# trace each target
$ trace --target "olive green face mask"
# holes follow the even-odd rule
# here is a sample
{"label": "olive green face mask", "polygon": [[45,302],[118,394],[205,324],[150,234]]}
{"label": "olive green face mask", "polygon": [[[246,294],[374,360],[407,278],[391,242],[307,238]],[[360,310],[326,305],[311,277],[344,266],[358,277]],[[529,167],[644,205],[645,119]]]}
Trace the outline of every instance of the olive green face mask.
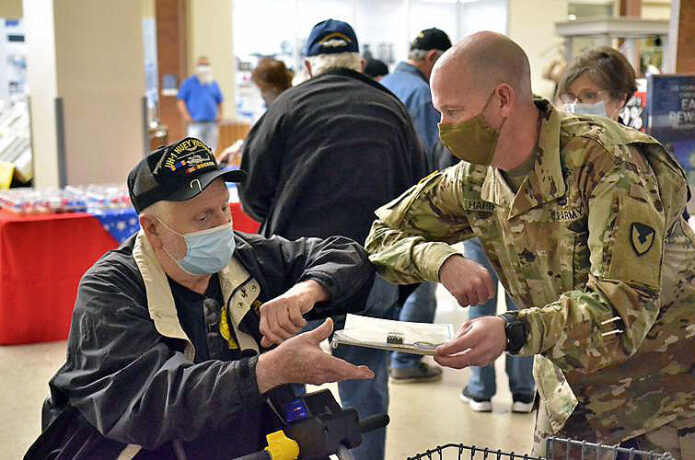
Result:
{"label": "olive green face mask", "polygon": [[451,124],[438,124],[440,137],[444,145],[450,150],[453,155],[462,160],[471,163],[485,166],[489,166],[493,160],[496,147],[500,132],[500,129],[496,129],[489,126],[485,121],[482,115],[493,96],[491,95],[486,104],[479,114],[473,118],[459,123]]}

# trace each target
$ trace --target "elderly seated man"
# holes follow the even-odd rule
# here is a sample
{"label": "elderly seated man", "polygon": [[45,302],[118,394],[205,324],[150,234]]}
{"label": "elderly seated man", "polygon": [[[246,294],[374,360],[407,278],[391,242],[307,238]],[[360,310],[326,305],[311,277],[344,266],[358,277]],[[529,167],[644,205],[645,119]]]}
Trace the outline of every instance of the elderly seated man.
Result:
{"label": "elderly seated man", "polygon": [[[27,453],[27,458],[232,458],[262,449],[265,434],[277,428],[269,396],[285,383],[320,384],[348,379],[368,379],[374,375],[364,366],[354,366],[321,351],[318,344],[332,332],[330,319],[314,331],[292,337],[292,332],[309,320],[363,306],[373,280],[373,271],[361,246],[346,238],[284,240],[233,232],[225,182],[239,182],[246,176],[242,170],[221,170],[209,148],[198,139],[188,138],[147,155],[129,174],[127,187],[143,229],[115,251],[110,251],[88,270],[80,284],[67,347],[67,361],[49,383],[51,393],[43,408],[43,433]],[[279,340],[282,344],[269,350],[265,348]]]}

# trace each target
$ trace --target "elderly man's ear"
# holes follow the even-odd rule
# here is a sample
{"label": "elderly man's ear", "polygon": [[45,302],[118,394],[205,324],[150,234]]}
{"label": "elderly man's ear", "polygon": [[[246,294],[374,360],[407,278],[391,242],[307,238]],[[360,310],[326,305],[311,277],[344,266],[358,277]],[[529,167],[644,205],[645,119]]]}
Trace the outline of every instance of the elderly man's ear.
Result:
{"label": "elderly man's ear", "polygon": [[160,249],[162,244],[159,232],[160,228],[159,223],[156,218],[150,215],[144,214],[139,217],[140,225],[148,239],[148,240],[153,247]]}
{"label": "elderly man's ear", "polygon": [[432,67],[442,53],[441,51],[434,49],[432,49],[427,52],[425,56],[426,61],[432,65]]}

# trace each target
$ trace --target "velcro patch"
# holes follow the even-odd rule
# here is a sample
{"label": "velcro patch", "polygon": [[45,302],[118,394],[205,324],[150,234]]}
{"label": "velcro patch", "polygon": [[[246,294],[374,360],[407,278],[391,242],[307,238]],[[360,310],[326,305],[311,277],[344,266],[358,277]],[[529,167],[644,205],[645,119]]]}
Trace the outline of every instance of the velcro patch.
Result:
{"label": "velcro patch", "polygon": [[467,211],[489,212],[493,212],[495,209],[495,205],[494,203],[481,200],[468,198],[463,198],[463,209]]}

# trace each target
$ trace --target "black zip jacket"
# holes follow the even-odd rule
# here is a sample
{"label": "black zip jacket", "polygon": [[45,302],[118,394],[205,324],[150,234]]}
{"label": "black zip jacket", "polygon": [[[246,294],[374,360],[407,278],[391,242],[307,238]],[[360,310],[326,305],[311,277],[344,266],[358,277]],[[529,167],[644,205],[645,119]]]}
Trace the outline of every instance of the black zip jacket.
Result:
{"label": "black zip jacket", "polygon": [[[85,274],[80,284],[69,337],[66,362],[49,383],[50,396],[44,405],[42,434],[27,453],[26,458],[101,459],[116,458],[129,443],[143,447],[134,458],[176,458],[175,449],[183,449],[187,458],[233,458],[265,447],[264,435],[277,428],[277,417],[270,412],[266,395],[259,394],[255,374],[256,356],[254,351],[235,361],[210,360],[194,363],[183,355],[185,341],[160,336],[149,314],[144,281],[133,256],[134,236],[118,249],[107,253]],[[264,302],[279,295],[301,280],[314,279],[330,292],[330,302],[315,306],[308,319],[359,310],[364,304],[373,280],[373,270],[362,247],[345,238],[287,240],[235,233],[236,245],[235,256],[260,286],[259,301]],[[258,317],[253,309],[243,317],[240,330],[250,333],[259,344]]]}
{"label": "black zip jacket", "polygon": [[325,237],[339,234],[363,243],[373,222],[376,209],[399,195],[425,175],[425,159],[409,115],[402,103],[382,85],[363,75],[348,69],[333,69],[282,93],[252,129],[244,145],[241,169],[248,171],[248,178],[239,188],[244,210],[263,224],[261,232],[267,236],[275,234],[291,239],[307,236]]}

